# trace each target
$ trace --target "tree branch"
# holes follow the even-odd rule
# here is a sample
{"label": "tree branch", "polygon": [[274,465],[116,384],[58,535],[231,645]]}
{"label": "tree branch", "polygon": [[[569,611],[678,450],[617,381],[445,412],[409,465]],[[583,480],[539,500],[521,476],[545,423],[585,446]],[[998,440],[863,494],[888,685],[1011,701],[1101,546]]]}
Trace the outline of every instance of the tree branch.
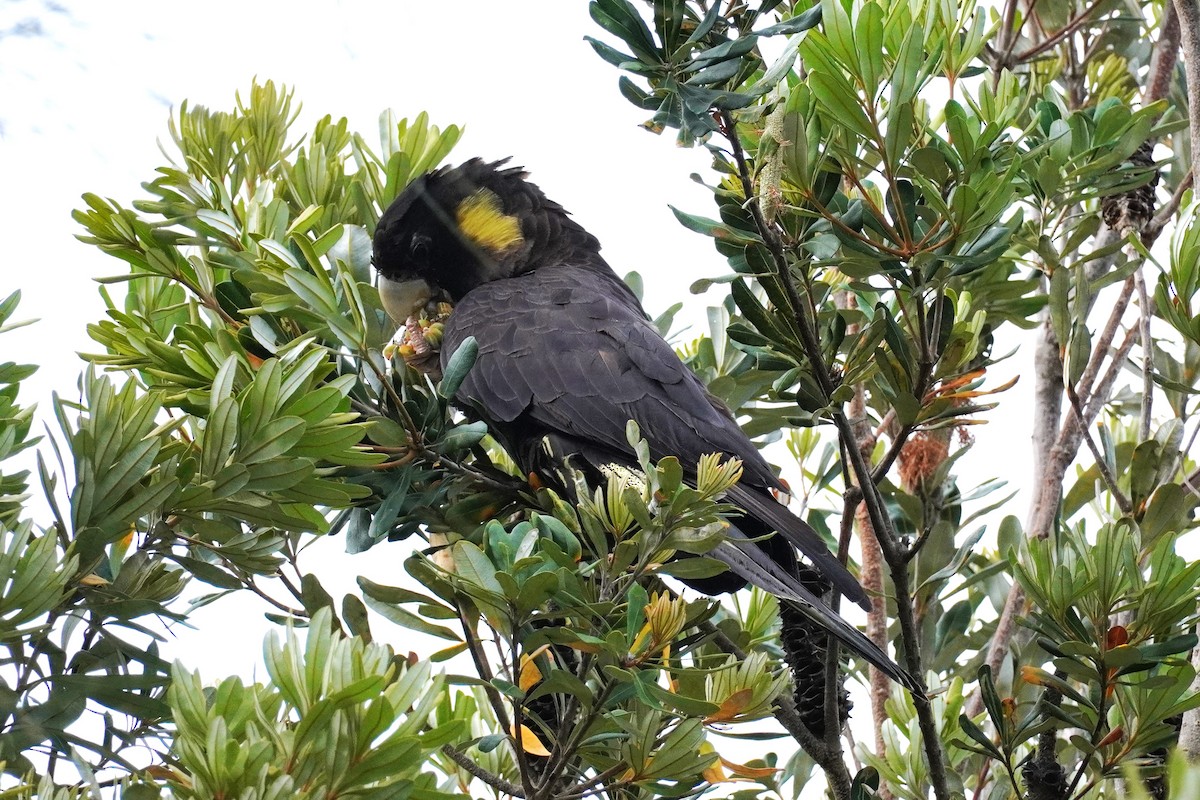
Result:
{"label": "tree branch", "polygon": [[1150,436],[1154,386],[1153,379],[1154,352],[1150,328],[1150,319],[1153,311],[1141,267],[1133,275],[1138,295],[1139,311],[1139,330],[1142,353],[1142,393],[1139,426],[1140,440],[1147,440]]}
{"label": "tree branch", "polygon": [[[884,592],[883,569],[880,547],[865,509],[858,497],[852,498],[847,494],[843,511],[843,519],[853,519],[858,525],[861,554],[860,582],[871,600],[871,607],[867,617],[866,636],[885,652],[888,645],[887,628],[887,604]],[[884,758],[886,747],[882,728],[887,719],[885,704],[890,694],[890,682],[886,674],[873,665],[868,668],[875,751],[877,757]],[[868,454],[873,447],[876,437],[865,424],[866,412],[864,387],[860,385],[855,387],[855,394],[851,406],[851,414],[860,424],[860,429],[866,428],[855,445]]]}
{"label": "tree branch", "polygon": [[448,757],[461,768],[475,777],[505,794],[518,798],[525,799],[526,795],[522,789],[501,777],[487,771],[465,754],[449,744],[444,744],[440,751]]}
{"label": "tree branch", "polygon": [[[897,598],[897,611],[904,648],[904,665],[922,690],[914,698],[933,791],[937,800],[948,800],[950,796],[943,749],[923,679],[919,631],[911,601],[907,559],[867,462],[856,448],[854,432],[844,410],[835,406],[830,412],[845,453],[850,458],[851,472],[857,481],[885,560],[888,564]],[[813,368],[813,375],[826,402],[832,398],[836,384],[823,359],[819,340],[812,321],[805,312],[806,304],[796,288],[782,244],[774,228],[766,222],[756,201],[748,163],[737,133],[736,124],[728,111],[721,111],[720,115],[725,135],[730,144],[748,208],[768,250],[793,309],[802,345]]]}
{"label": "tree branch", "polygon": [[[830,790],[835,798],[850,798],[851,778],[843,760],[840,746],[833,753],[823,740],[818,738],[805,726],[796,709],[794,698],[785,691],[778,699],[773,710],[774,717],[787,732],[800,744],[802,748],[825,772],[830,785]],[[721,630],[708,620],[698,625],[699,629],[713,636],[713,641],[724,651],[744,660],[748,655]]]}
{"label": "tree branch", "polygon": [[1174,0],[1174,8],[1178,17],[1180,28],[1180,41],[1184,62],[1187,86],[1188,114],[1192,157],[1195,159],[1200,143],[1200,8],[1194,0]]}
{"label": "tree branch", "polygon": [[1143,232],[1143,242],[1147,247],[1154,242],[1168,222],[1172,219],[1179,208],[1186,191],[1192,187],[1194,171],[1190,169],[1177,186],[1168,202],[1157,211]]}
{"label": "tree branch", "polygon": [[[1191,152],[1193,163],[1200,151],[1200,9],[1195,0],[1174,0],[1173,6],[1180,23],[1180,39],[1186,75]],[[1190,760],[1194,762],[1200,758],[1200,710],[1193,709],[1185,713],[1180,734],[1180,747]],[[1200,647],[1193,651],[1193,664],[1200,664]],[[1192,685],[1193,690],[1200,688],[1200,677]],[[1192,175],[1196,174],[1193,166]]]}
{"label": "tree branch", "polygon": [[1149,69],[1150,79],[1143,94],[1143,105],[1149,105],[1167,96],[1178,59],[1180,47],[1180,27],[1178,15],[1172,2],[1167,2],[1165,9],[1159,38],[1152,56]]}
{"label": "tree branch", "polygon": [[1023,62],[1037,57],[1050,49],[1069,36],[1085,23],[1088,19],[1105,0],[1095,0],[1092,4],[1078,15],[1066,23],[1064,27],[1041,42],[1016,56],[1016,62]]}
{"label": "tree branch", "polygon": [[1078,396],[1072,387],[1068,384],[1067,391],[1075,417],[1081,431],[1082,438],[1087,445],[1094,459],[1105,486],[1113,496],[1122,512],[1128,515],[1133,510],[1131,502],[1120,490],[1116,478],[1111,471],[1106,460],[1096,444],[1083,420],[1084,412]]}
{"label": "tree branch", "polygon": [[1121,293],[1114,303],[1105,326],[1100,336],[1094,344],[1091,356],[1075,388],[1081,400],[1086,403],[1090,401],[1096,377],[1106,358],[1125,311],[1131,299],[1134,288],[1134,280],[1131,275],[1124,283]]}
{"label": "tree branch", "polygon": [[[1070,415],[1063,421],[1061,410],[1064,380],[1061,349],[1050,323],[1048,311],[1043,312],[1041,334],[1035,346],[1034,371],[1036,386],[1032,441],[1035,458],[1033,488],[1035,495],[1026,519],[1025,535],[1032,538],[1045,538],[1051,532],[1061,495],[1062,481],[1081,444],[1078,425],[1089,426],[1100,408],[1107,401],[1117,374],[1133,343],[1128,339],[1112,357],[1110,369],[1097,387],[1093,386],[1110,348],[1134,289],[1132,276],[1124,284],[1077,386],[1084,410],[1081,421]],[[1017,629],[1017,618],[1025,603],[1025,594],[1020,584],[1014,581],[997,622],[996,630],[989,642],[986,663],[998,674]],[[1115,255],[1091,260],[1086,266],[1091,281],[1110,269],[1115,259]],[[983,709],[982,696],[976,690],[966,705],[967,716],[977,716]],[[1102,249],[1115,240],[1116,233],[1105,227],[1097,236],[1096,249]]]}

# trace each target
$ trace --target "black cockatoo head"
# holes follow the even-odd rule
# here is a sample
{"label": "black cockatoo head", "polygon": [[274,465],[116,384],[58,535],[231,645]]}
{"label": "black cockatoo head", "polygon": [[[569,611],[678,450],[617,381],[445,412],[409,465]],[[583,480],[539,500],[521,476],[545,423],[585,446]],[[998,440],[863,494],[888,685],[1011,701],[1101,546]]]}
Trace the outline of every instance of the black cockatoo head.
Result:
{"label": "black cockatoo head", "polygon": [[537,187],[525,180],[526,174],[521,168],[504,167],[505,161],[490,163],[475,158],[457,167],[444,168],[416,179],[398,196],[381,217],[374,238],[373,264],[380,274],[380,295],[389,314],[399,323],[440,292],[455,303],[475,287],[490,281],[511,277],[555,262],[576,246],[598,251],[597,241],[571,220],[559,205],[547,199]]}

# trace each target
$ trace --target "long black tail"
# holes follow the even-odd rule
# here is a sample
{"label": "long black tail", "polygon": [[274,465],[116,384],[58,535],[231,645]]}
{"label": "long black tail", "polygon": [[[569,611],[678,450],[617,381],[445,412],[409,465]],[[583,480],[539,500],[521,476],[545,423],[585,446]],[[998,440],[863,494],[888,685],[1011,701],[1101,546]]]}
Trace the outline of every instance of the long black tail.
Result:
{"label": "long black tail", "polygon": [[914,693],[922,693],[922,687],[914,677],[896,664],[866,636],[843,619],[802,583],[797,576],[774,561],[754,542],[736,527],[730,526],[727,532],[728,540],[717,546],[711,554],[726,564],[729,569],[747,581],[783,600],[791,601],[800,614],[824,628],[852,651]]}
{"label": "long black tail", "polygon": [[756,488],[737,484],[728,493],[728,499],[770,530],[777,531],[805,556],[838,593],[867,610],[871,608],[870,600],[857,581],[828,549],[825,542],[814,529],[773,498]]}

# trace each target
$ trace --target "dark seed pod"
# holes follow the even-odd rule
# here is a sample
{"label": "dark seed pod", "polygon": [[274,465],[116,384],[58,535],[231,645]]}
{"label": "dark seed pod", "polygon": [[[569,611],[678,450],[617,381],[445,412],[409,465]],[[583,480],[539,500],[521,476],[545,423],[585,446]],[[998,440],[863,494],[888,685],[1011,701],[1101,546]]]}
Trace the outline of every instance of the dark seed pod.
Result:
{"label": "dark seed pod", "polygon": [[[1124,236],[1131,232],[1142,234],[1146,232],[1156,210],[1156,202],[1155,191],[1160,179],[1160,172],[1155,170],[1148,182],[1127,192],[1104,197],[1101,201],[1102,218],[1109,228]],[[1147,140],[1128,158],[1132,164],[1140,168],[1148,168],[1153,166],[1153,141]]]}
{"label": "dark seed pod", "polygon": [[1028,800],[1064,800],[1067,796],[1068,781],[1066,771],[1051,755],[1049,758],[1043,757],[1043,751],[1039,750],[1038,755],[1026,765],[1022,772]]}
{"label": "dark seed pod", "polygon": [[[1056,750],[1057,740],[1057,731],[1052,727],[1039,734],[1037,748],[1034,756],[1021,771],[1025,783],[1027,800],[1065,800],[1068,794],[1068,781],[1067,770],[1059,763]],[[1061,706],[1062,694],[1053,687],[1047,687],[1040,702],[1043,714],[1049,715],[1048,706]]]}
{"label": "dark seed pod", "polygon": [[[781,641],[793,679],[795,705],[804,725],[817,737],[825,736],[826,657],[829,639],[826,631],[803,614],[796,605],[785,600],[780,602]],[[799,580],[816,596],[822,597],[830,591],[830,587],[816,571],[803,565],[797,566]],[[839,721],[843,725],[848,718],[851,705],[846,689],[839,685],[837,692]]]}

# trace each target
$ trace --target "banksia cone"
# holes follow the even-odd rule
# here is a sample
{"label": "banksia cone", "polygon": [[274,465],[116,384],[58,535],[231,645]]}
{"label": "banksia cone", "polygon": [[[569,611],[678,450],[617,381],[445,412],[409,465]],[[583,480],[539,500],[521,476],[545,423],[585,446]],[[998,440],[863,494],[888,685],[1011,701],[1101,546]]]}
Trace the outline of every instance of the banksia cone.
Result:
{"label": "banksia cone", "polygon": [[[1107,226],[1124,237],[1131,232],[1141,235],[1146,232],[1156,210],[1155,190],[1161,176],[1156,169],[1148,182],[1127,192],[1104,197],[1101,201],[1102,218]],[[1148,168],[1153,166],[1153,142],[1147,140],[1130,156],[1129,161],[1137,167]]]}
{"label": "banksia cone", "polygon": [[[826,656],[830,640],[826,631],[803,614],[792,602],[780,601],[781,640],[793,680],[796,708],[805,726],[817,737],[825,736]],[[800,564],[798,571],[799,580],[818,597],[823,597],[831,588],[816,571]],[[837,691],[839,722],[844,725],[848,718],[851,705],[847,691],[840,684]]]}
{"label": "banksia cone", "polygon": [[1055,760],[1053,750],[1039,749],[1035,758],[1028,762],[1022,771],[1028,800],[1066,800],[1068,781],[1065,768]]}
{"label": "banksia cone", "polygon": [[[1057,737],[1055,728],[1051,727],[1039,735],[1037,748],[1034,756],[1022,770],[1022,777],[1025,783],[1027,800],[1066,800],[1068,793],[1068,781],[1067,770],[1058,762],[1056,750]],[[1044,692],[1040,704],[1044,717],[1050,718],[1049,706],[1060,706],[1062,699],[1061,692],[1049,685]],[[1047,674],[1040,670],[1027,671],[1035,680],[1024,679],[1028,682],[1044,686],[1037,674]]]}
{"label": "banksia cone", "polygon": [[423,373],[429,374],[435,380],[440,379],[439,355],[441,342],[444,334],[444,324],[453,309],[449,303],[430,301],[419,315],[410,316],[399,330],[394,338],[389,350],[384,351],[390,358],[393,353],[399,356],[411,367]]}

